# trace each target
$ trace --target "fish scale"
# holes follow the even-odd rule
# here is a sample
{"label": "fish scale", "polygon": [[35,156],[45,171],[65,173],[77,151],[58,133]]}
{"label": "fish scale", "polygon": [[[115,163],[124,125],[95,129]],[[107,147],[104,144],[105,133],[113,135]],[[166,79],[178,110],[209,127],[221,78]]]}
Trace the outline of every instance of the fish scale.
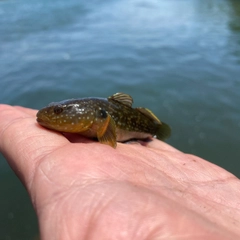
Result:
{"label": "fish scale", "polygon": [[117,93],[107,98],[86,98],[65,100],[60,102],[52,103],[37,112],[37,122],[42,126],[54,130],[62,132],[78,133],[86,137],[97,138],[100,142],[111,146],[115,148],[117,141],[123,142],[132,139],[144,139],[156,136],[158,139],[163,140],[170,136],[171,130],[167,124],[160,121],[151,111],[146,108],[132,108],[133,99],[130,95],[123,93]]}

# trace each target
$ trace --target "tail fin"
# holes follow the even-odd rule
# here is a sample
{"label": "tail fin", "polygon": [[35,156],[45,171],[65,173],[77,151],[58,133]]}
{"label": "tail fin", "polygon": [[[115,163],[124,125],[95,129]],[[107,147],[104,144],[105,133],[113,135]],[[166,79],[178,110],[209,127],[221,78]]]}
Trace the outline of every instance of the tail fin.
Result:
{"label": "tail fin", "polygon": [[159,127],[156,133],[156,135],[157,139],[162,140],[164,140],[170,137],[171,133],[171,129],[168,124],[167,124],[163,122],[162,121],[160,126],[159,124]]}

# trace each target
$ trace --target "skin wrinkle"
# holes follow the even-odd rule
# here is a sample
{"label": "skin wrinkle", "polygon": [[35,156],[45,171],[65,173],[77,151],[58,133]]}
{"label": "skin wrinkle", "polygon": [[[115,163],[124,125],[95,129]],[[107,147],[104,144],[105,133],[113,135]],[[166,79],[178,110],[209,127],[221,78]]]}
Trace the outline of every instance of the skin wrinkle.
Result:
{"label": "skin wrinkle", "polygon": [[[183,234],[181,235],[177,235],[169,236],[158,238],[156,239],[159,240],[157,239],[161,240],[159,239],[164,240],[164,239],[168,240],[172,240],[171,239],[175,240],[176,238],[180,240],[181,239],[188,240],[189,238],[189,240],[206,239],[205,237],[207,236],[204,234],[198,234],[197,236],[194,234],[195,235],[191,234],[192,235],[188,234]],[[150,238],[153,240],[156,238]]]}
{"label": "skin wrinkle", "polygon": [[[213,191],[211,190],[219,186],[219,184],[213,184],[210,188],[208,183],[208,185],[205,183],[200,183],[200,186],[196,187],[194,187],[195,191],[194,192],[198,195],[204,196],[205,199],[209,199],[209,191]],[[222,204],[222,201],[219,201],[221,197],[217,193],[215,197],[216,198],[212,198],[211,201],[218,204]],[[191,187],[190,185],[189,187]],[[206,186],[205,188],[204,186],[205,186]],[[203,190],[203,186],[204,188]]]}
{"label": "skin wrinkle", "polygon": [[[8,127],[12,125],[13,123],[18,122],[21,118],[21,120],[24,119],[31,118],[30,116],[28,117],[20,112],[19,112],[21,116],[15,118],[11,120],[7,123],[5,125],[0,132],[0,137],[8,128]],[[9,115],[7,114],[6,113],[6,112],[9,113],[12,113],[12,109],[4,109],[2,113],[4,115]],[[4,106],[8,106],[3,104],[2,104]],[[10,115],[12,114],[8,114]]]}
{"label": "skin wrinkle", "polygon": [[[201,214],[203,212],[210,214],[215,212],[212,210],[217,210],[218,208],[219,203],[216,204],[216,202],[208,199],[206,199],[206,196],[202,197],[205,207],[205,211],[200,210],[202,209],[201,206],[196,206],[195,203],[195,199],[197,199],[199,198],[199,194],[191,193],[187,194],[186,195],[186,199],[188,199],[188,204],[193,203],[193,208],[190,204],[189,207],[189,209],[193,209],[197,210],[197,212]],[[212,218],[212,223],[214,223],[221,227],[221,223],[215,223],[217,222],[213,219]],[[209,210],[207,211],[206,212],[206,207]],[[208,204],[210,203],[215,203],[213,204]],[[230,219],[232,218],[230,217],[229,217]],[[222,205],[224,206],[223,203]]]}
{"label": "skin wrinkle", "polygon": [[[69,240],[73,238],[73,237],[70,230],[68,229],[70,229],[69,224],[65,219],[65,217],[68,219],[68,218],[72,216],[67,217],[65,216],[64,216],[58,215],[57,221],[57,225],[59,225],[63,226],[64,238],[61,237],[61,233],[59,233],[59,236],[55,239],[59,240],[58,239],[66,240],[70,239]],[[58,208],[60,207],[65,208],[67,208],[64,206],[67,206],[68,198],[70,198],[74,195],[74,191],[72,194],[71,192],[71,196],[69,195],[65,198],[63,198],[63,200]],[[70,212],[72,212],[68,210],[67,212],[67,216],[69,211]],[[73,206],[68,206],[71,207]]]}
{"label": "skin wrinkle", "polygon": [[[13,132],[12,131],[13,128],[16,123],[18,126],[18,122],[19,120],[23,121],[27,119],[28,120],[30,119],[32,122],[32,117],[19,117],[14,120],[9,122],[3,129],[0,134],[0,136],[4,139],[5,139],[5,145],[8,144],[12,144],[10,143],[9,143],[8,138],[6,138],[4,137],[4,133],[7,131]],[[19,156],[24,155],[22,156],[26,155],[26,158],[29,156],[24,153],[27,152],[25,149],[28,148],[28,144],[32,144],[32,140],[31,142],[32,137],[25,136],[25,138],[16,144],[20,146],[22,146],[24,147],[19,149],[21,150],[15,154]],[[33,171],[30,171],[30,178],[26,179],[25,180],[31,191],[31,184],[35,174],[35,170],[38,168],[34,166]],[[35,164],[38,165],[39,160],[40,162],[41,156],[37,156],[37,154],[36,154],[38,151],[34,151],[35,159]],[[20,130],[18,133],[20,135],[25,135],[25,131],[21,130],[21,127]],[[46,152],[39,151],[43,155],[47,155]],[[17,139],[14,139],[14,141],[17,141]],[[53,147],[49,147],[49,149],[51,148]],[[30,147],[29,149],[31,149]],[[40,159],[38,159],[39,157]],[[23,142],[25,143],[22,143]]]}
{"label": "skin wrinkle", "polygon": [[45,209],[49,207],[47,206],[51,206],[56,203],[62,199],[65,199],[68,193],[68,191],[66,188],[65,191],[59,191],[55,190],[54,193],[53,193],[51,198],[46,198],[41,201],[41,204],[39,204],[38,198],[39,198],[38,194],[35,194],[34,197],[35,197],[34,199],[35,201],[34,200],[35,205],[33,206],[39,206],[36,209],[39,215],[41,216],[41,214],[42,211],[38,210],[40,209]]}
{"label": "skin wrinkle", "polygon": [[[5,133],[7,136],[9,131],[10,132],[12,136],[12,129],[15,123],[16,125],[20,118],[22,120],[29,118],[27,117],[19,117],[15,119],[17,120],[10,121],[9,124],[6,124],[0,134],[0,138],[3,139],[3,149],[7,149],[7,147],[14,143],[9,141],[12,138],[5,137]],[[25,152],[23,148],[19,148],[17,149],[16,149],[14,154],[17,156],[21,156],[22,155],[28,157]],[[18,175],[21,175],[21,168],[18,168],[16,165],[12,164],[11,163],[11,167],[15,170]],[[21,144],[23,140],[18,140],[17,138],[13,138],[16,143],[16,145],[20,146],[23,144]],[[25,180],[26,183],[28,181],[23,177],[21,177],[21,181]],[[20,131],[17,133],[21,135],[23,133]],[[6,152],[5,154],[7,155]],[[13,156],[8,156],[11,157]],[[26,147],[25,145],[24,147]],[[4,154],[4,151],[3,152]]]}
{"label": "skin wrinkle", "polygon": [[[108,200],[108,204],[105,204],[104,207],[101,207],[101,211],[96,212],[99,214],[94,213],[92,218],[91,216],[91,219],[96,222],[97,222],[97,221],[99,217],[101,221],[100,214],[101,212],[104,216],[106,211],[107,213],[109,206],[111,210],[112,208],[111,203],[115,204],[114,203],[115,198],[117,202],[118,203],[116,204],[121,206],[123,204],[118,201],[118,193],[116,192],[111,199],[111,201]],[[120,208],[122,210],[121,214],[125,215],[125,212],[128,212],[124,209],[129,205],[124,205],[124,208],[118,206],[116,209],[116,214],[119,215],[119,213],[120,213],[118,209]],[[93,232],[89,235],[89,239],[91,239],[91,234],[94,238],[95,233]],[[128,239],[132,239],[131,236],[128,236]],[[116,218],[120,218],[119,216]],[[120,231],[119,234],[120,235],[121,235]],[[105,213],[104,211],[105,209]],[[97,215],[97,219],[96,216]],[[96,225],[95,223],[94,225]]]}
{"label": "skin wrinkle", "polygon": [[[175,201],[175,200],[172,199],[172,201],[176,202]],[[201,219],[203,217],[199,215]],[[193,210],[188,209],[191,211]],[[194,235],[195,237],[195,232]],[[178,220],[178,222],[179,222],[179,221]],[[195,239],[195,238],[194,237],[194,239]]]}
{"label": "skin wrinkle", "polygon": [[[149,232],[145,238],[150,239],[152,239],[152,236],[156,233],[154,232],[159,232],[159,226],[157,226],[155,218],[157,218],[152,216],[152,220],[151,220],[148,228]],[[135,237],[136,238],[137,236],[137,239],[143,236],[141,230],[139,233],[138,226],[142,225],[141,224],[143,218],[144,220],[144,217],[143,212],[141,216],[139,216],[138,220],[135,225],[135,231],[134,229],[133,233],[136,232]],[[146,202],[145,200],[144,208],[147,210],[144,212],[148,212],[148,215],[150,215],[150,212],[146,209],[151,209],[151,205],[149,197]],[[147,190],[149,193],[149,189],[147,189],[146,186],[144,190]],[[155,192],[151,191],[150,190],[151,194],[155,194],[153,193]],[[134,239],[134,237],[130,239]],[[149,216],[148,217],[149,219]]]}
{"label": "skin wrinkle", "polygon": [[[169,162],[166,160],[163,161],[162,159],[168,159],[169,157],[169,153],[168,156],[165,152],[164,154],[164,151],[161,151],[160,155],[159,153],[159,149],[158,151],[156,150],[154,151],[156,155],[155,154],[156,158],[154,159],[153,157],[153,160],[159,161],[163,164],[166,165],[168,164],[169,165],[170,163],[171,168],[178,168],[177,165],[176,165],[171,164],[171,163],[169,160]],[[146,158],[145,157],[142,159],[144,162],[148,162],[150,161],[146,161]],[[155,162],[153,166],[154,168],[156,167],[156,163]],[[181,172],[183,171],[178,171]]]}
{"label": "skin wrinkle", "polygon": [[109,179],[113,179],[111,178],[115,175],[111,172],[118,172],[118,177],[122,179],[128,176],[127,175],[127,174],[125,170],[123,170],[115,164],[116,165],[112,164],[111,167],[113,170],[117,170],[115,171],[107,172],[105,169],[104,171],[102,167],[98,167],[98,171],[102,173],[107,176],[108,176]]}
{"label": "skin wrinkle", "polygon": [[[41,155],[40,154],[37,158],[36,156],[36,167],[32,173],[31,177],[30,177],[28,186],[31,192],[32,191],[34,193],[33,187],[31,187],[35,184],[33,184],[35,176],[36,176],[36,171],[38,170],[42,170],[40,166],[41,166],[42,162],[48,155],[52,155],[54,152],[55,151],[59,151],[57,150],[61,148],[64,146],[58,147],[56,147],[55,150],[51,151],[50,150],[46,151],[46,149],[44,145],[44,150]],[[40,149],[41,148],[38,148],[39,152],[41,152]],[[49,149],[53,147],[52,146],[50,147],[49,148]],[[42,171],[43,173],[45,172],[43,171]]]}
{"label": "skin wrinkle", "polygon": [[[138,156],[138,160],[141,160],[141,164],[142,162],[144,165],[143,167],[142,164],[139,170],[135,169],[139,167],[140,166],[136,165],[135,168],[130,171],[131,170],[127,169],[125,170],[127,171],[129,175],[134,174],[135,176],[140,175],[137,173],[144,173],[145,175],[144,168],[145,170],[144,166],[145,166],[149,169],[153,169],[156,170],[156,165],[151,162],[145,161],[145,157],[140,151],[140,155]],[[134,155],[130,156],[132,155],[128,155],[131,157],[135,157]],[[137,146],[140,147],[141,150],[141,146]],[[124,159],[124,154],[123,157]],[[140,158],[141,156],[141,159]],[[147,181],[147,178],[146,179]]]}
{"label": "skin wrinkle", "polygon": [[[0,138],[6,141],[3,142],[3,146],[4,145],[10,144],[10,138],[8,138],[4,137],[5,133],[8,134],[6,132],[8,131],[11,130],[13,124],[18,122],[20,118],[21,119],[23,119],[19,117],[19,118],[16,119],[9,122],[9,124],[6,124],[0,133]],[[16,139],[15,140],[16,142]],[[4,150],[4,147],[3,148]]]}
{"label": "skin wrinkle", "polygon": [[[71,240],[72,238],[69,230],[69,226],[68,226],[67,222],[62,220],[61,222],[63,223],[60,225],[64,227],[62,227],[63,229],[64,235],[64,239],[62,240]],[[60,236],[59,235],[57,239],[61,239],[61,234]]]}
{"label": "skin wrinkle", "polygon": [[[99,210],[93,212],[95,213],[91,214],[90,220],[89,223],[90,223],[89,226],[93,227],[97,222],[99,218],[100,220],[102,216],[104,211],[106,211],[107,207],[109,207],[111,203],[112,203],[116,196],[116,193],[114,196],[113,194],[111,198],[110,198],[103,204],[100,204],[100,202],[103,203],[102,198],[97,202],[99,202],[98,205],[100,206]],[[90,239],[91,237],[91,231],[89,231],[90,235],[89,233],[86,237],[86,239]],[[105,196],[104,194],[103,197]]]}
{"label": "skin wrinkle", "polygon": [[[55,151],[59,151],[57,150],[63,147],[57,147],[53,152],[49,153],[48,153],[44,156],[39,157],[38,161],[35,162],[37,162],[37,166],[34,173],[29,186],[30,191],[32,191],[32,200],[35,206],[37,195],[36,197],[35,189],[36,188],[31,186],[35,186],[39,180],[38,181],[39,175],[41,175],[41,179],[43,181],[45,179],[47,179],[47,182],[53,185],[58,185],[58,182],[55,181],[50,179],[48,176],[50,171],[53,170],[54,172],[54,166],[51,166],[51,168],[48,168],[47,172],[41,167],[46,165],[50,166],[50,162],[48,160],[46,163],[45,159],[45,156],[47,156],[50,154],[52,155]],[[55,200],[56,199],[53,199],[53,203]],[[44,177],[44,179],[43,180],[42,178]],[[44,203],[43,206],[45,206]],[[52,201],[51,202],[52,204]]]}
{"label": "skin wrinkle", "polygon": [[[203,168],[203,170],[199,172],[199,171],[194,170],[194,165],[190,165],[190,167],[188,163],[187,167],[185,164],[183,168],[181,165],[173,166],[180,171],[178,172],[182,174],[180,175],[184,175],[187,182],[189,182],[189,175],[187,171],[184,172],[183,169],[184,168],[189,171],[193,172],[194,174],[192,175],[197,177],[196,183],[197,182],[199,182],[199,176],[203,176],[201,177],[201,181],[209,181],[206,179],[212,179],[212,175],[211,172],[209,172],[207,168]],[[194,183],[195,183],[193,179],[192,178],[191,176],[191,182]],[[183,179],[180,180],[184,181]],[[207,170],[207,174],[206,172]]]}
{"label": "skin wrinkle", "polygon": [[[98,170],[102,172],[106,175],[110,177],[117,173],[118,177],[118,178],[123,179],[128,176],[131,175],[132,177],[134,173],[135,175],[138,171],[136,168],[132,169],[128,169],[124,167],[127,164],[127,162],[124,157],[124,154],[122,154],[121,157],[123,159],[120,159],[120,157],[118,162],[112,161],[113,160],[108,158],[104,161],[103,165],[99,166]],[[107,172],[106,171],[105,165],[109,167],[111,167],[112,171]],[[141,168],[139,171],[139,172],[143,172],[143,168],[141,166]],[[114,169],[118,171],[114,171],[113,171]],[[119,163],[121,164],[119,167]],[[121,174],[118,173],[120,172]],[[121,167],[122,165],[123,167]]]}
{"label": "skin wrinkle", "polygon": [[[54,199],[51,199],[52,201],[48,203],[48,204],[44,206],[44,209],[50,209],[47,207],[52,205],[51,204],[55,202],[56,203],[60,203],[60,205],[57,205],[55,204],[56,207],[57,208],[52,210],[49,216],[54,216],[52,215],[59,211],[58,210],[59,208],[61,209],[62,208],[66,209],[65,205],[66,206],[69,206],[69,208],[66,212],[71,215],[68,216],[70,217],[73,215],[70,213],[74,212],[75,205],[68,205],[68,199],[74,199],[74,198],[78,199],[79,191],[79,187],[77,187],[76,186],[75,191],[71,192],[72,191],[69,192],[67,188],[64,194],[58,195],[56,195]],[[72,235],[69,231],[71,228],[65,220],[65,216],[58,215],[57,221],[57,225],[66,226],[66,229],[64,229],[65,235],[66,233],[68,237],[69,235],[69,239],[73,239]],[[95,196],[90,190],[89,194],[92,196],[91,198],[94,203],[94,205],[97,205],[96,199],[93,197]],[[91,226],[90,222],[87,222],[89,223],[85,225]],[[84,186],[84,188],[88,187],[92,184],[87,185],[89,186]],[[87,214],[90,216],[93,214],[89,213]],[[61,239],[60,236],[55,239]],[[93,211],[96,207],[93,206]],[[84,237],[83,237],[83,239],[89,239]],[[67,220],[69,218],[67,217],[66,217]],[[40,215],[43,213],[39,213]],[[50,220],[48,217],[48,221]],[[65,240],[65,238],[63,239],[64,240]]]}
{"label": "skin wrinkle", "polygon": [[[155,167],[157,166],[155,164],[153,167],[152,165],[152,170],[153,168],[152,172],[156,171],[158,175],[159,174],[164,175],[164,178],[167,179],[171,179],[171,181],[176,182],[174,181],[178,181],[178,179],[172,177],[169,173],[170,172],[171,172],[174,167],[176,170],[176,167],[172,165],[169,166],[171,167],[167,167],[169,168],[163,171],[164,170],[159,171],[161,170]],[[150,176],[149,174],[148,183],[151,184],[150,178],[151,180],[152,176],[152,173]],[[179,173],[181,173],[180,169],[178,172]],[[165,166],[165,163],[164,164]]]}
{"label": "skin wrinkle", "polygon": [[[63,228],[65,233],[64,235],[65,237],[66,236],[66,240],[69,239],[73,239],[73,237],[69,229],[70,229],[69,227],[69,223],[67,222],[63,216],[59,215],[58,220],[59,223],[60,221],[60,225],[66,228]],[[75,199],[78,193],[76,190],[75,192],[69,193],[72,195],[67,195],[67,197],[62,199],[64,200],[61,203],[62,207],[65,208],[67,208],[64,206],[67,206],[68,210],[67,213],[72,212],[71,208],[74,206],[70,205],[68,207],[68,199],[73,198],[75,195]],[[61,239],[60,235],[57,239]],[[65,238],[64,236],[64,239],[62,240],[65,240]],[[68,216],[71,217],[71,216],[72,215]]]}
{"label": "skin wrinkle", "polygon": [[[181,183],[182,181],[183,176],[185,178],[187,178],[187,173],[182,172],[180,168],[180,165],[179,167],[172,164],[169,164],[169,167],[163,171],[166,175],[168,177],[172,179],[172,181],[179,181],[179,179]],[[172,175],[168,174],[172,171],[173,171],[174,168],[174,175],[176,176],[181,174],[181,177],[178,177],[174,178],[170,176]]]}
{"label": "skin wrinkle", "polygon": [[[71,180],[70,183],[71,184],[64,185],[64,186],[66,190],[66,194],[65,194],[62,196],[60,194],[60,197],[63,197],[64,196],[68,194],[68,188],[72,185],[74,184],[76,189],[80,190],[79,189],[88,187],[90,185],[96,184],[103,181],[96,180],[98,179],[96,178],[94,179],[91,175],[90,177],[84,174],[84,176],[81,172],[80,175],[84,178],[80,181],[77,185],[74,177],[72,182]],[[46,177],[44,178],[47,179],[47,182],[56,186],[57,184],[58,186],[58,182],[55,181],[48,178],[47,175],[49,175],[49,172],[47,173],[40,167],[39,166],[39,170],[38,174],[41,174]],[[49,168],[48,171],[51,171],[51,170],[55,171],[55,166],[53,165],[50,170]],[[53,199],[53,201],[57,200],[55,198],[59,197],[58,193]],[[85,181],[83,180],[86,179],[90,179],[92,180]],[[60,185],[63,186],[63,184]],[[41,181],[42,183],[42,180]]]}
{"label": "skin wrinkle", "polygon": [[132,239],[131,237],[130,239]]}
{"label": "skin wrinkle", "polygon": [[[208,171],[208,176],[210,176],[212,177],[214,175],[219,178],[221,172],[221,176],[225,176],[223,177],[225,178],[229,176],[234,176],[234,175],[228,172],[223,172],[219,170],[223,169],[218,166],[212,163],[199,158],[196,156],[191,155],[187,154],[188,157],[194,161],[197,162],[198,165],[201,166],[201,172],[202,172]],[[209,167],[214,165],[215,167],[213,170],[211,167],[211,171],[210,173],[210,169]],[[202,181],[205,179],[201,179]],[[211,179],[213,178],[209,178]]]}
{"label": "skin wrinkle", "polygon": [[[130,238],[128,239],[132,239],[134,238]],[[141,233],[140,236],[142,236]],[[149,236],[148,235],[148,237],[149,237]],[[152,238],[151,237],[151,239],[152,239]]]}
{"label": "skin wrinkle", "polygon": [[[109,206],[113,200],[115,198],[116,194],[111,197],[112,198],[107,199],[107,201],[105,199],[106,194],[100,193],[98,193],[98,197],[99,196],[101,195],[102,197],[98,199],[98,201],[97,202],[94,196],[96,195],[92,193],[92,191],[88,192],[92,195],[92,207],[92,211],[87,214],[89,216],[88,218],[88,222],[89,234],[84,235],[83,239],[91,239],[92,232],[91,229],[92,227],[93,229],[99,217],[100,218],[102,213],[102,216],[104,212],[107,207],[109,207]],[[96,210],[98,206],[100,207],[99,210],[95,211],[95,208]],[[106,201],[106,202],[105,204],[104,201]],[[88,188],[90,186],[89,184]],[[91,186],[94,187],[94,185]],[[99,182],[98,184],[100,184]]]}
{"label": "skin wrinkle", "polygon": [[[195,204],[194,205],[195,201],[194,199],[198,199],[200,195],[198,194],[200,193],[196,192],[191,191],[187,186],[185,189],[188,189],[184,195],[187,200],[188,204],[190,204],[188,207],[190,209],[196,209],[196,206],[197,208],[199,213],[201,213],[201,207],[200,209],[198,205],[198,208]],[[209,210],[215,208],[213,207],[209,207],[212,205],[208,203],[210,202],[214,203],[213,206],[215,206],[215,204],[219,204],[218,202],[211,200],[207,199],[208,194],[207,194],[203,197],[202,198],[207,201],[205,205],[206,207],[207,205]],[[174,191],[175,194],[180,191],[176,191],[173,187],[173,189],[171,189],[170,193],[165,195],[165,196],[170,197],[173,201],[174,199],[174,197],[172,197]],[[193,204],[193,206],[191,206],[191,201]],[[220,204],[223,206],[224,206],[224,204]],[[181,193],[185,190],[183,189],[183,191]]]}
{"label": "skin wrinkle", "polygon": [[[200,172],[195,171],[197,174],[202,176],[201,179],[210,178],[211,174],[212,175],[210,172],[211,171],[206,168],[204,168],[204,171]],[[193,169],[192,171],[194,171]]]}
{"label": "skin wrinkle", "polygon": [[[159,172],[159,170],[160,169],[156,168],[156,165],[151,163],[151,165],[149,162],[149,164],[145,161],[144,160],[144,158],[142,158],[143,161],[142,161],[147,168],[141,167],[138,172],[136,169],[131,170],[133,171],[132,172],[128,172],[129,174],[130,175],[135,174],[136,176],[136,172],[140,173],[137,175],[143,174],[145,177],[145,181],[140,181],[139,185],[140,184],[142,185],[146,185],[150,184],[151,186],[159,180],[157,179],[153,180],[153,177],[157,174],[165,175],[164,179],[171,179],[172,182],[173,178],[165,171]],[[159,187],[159,183],[155,186],[158,187]],[[139,181],[140,179],[137,178],[139,183]],[[151,172],[151,174],[148,173]],[[145,170],[147,169],[148,171]]]}
{"label": "skin wrinkle", "polygon": [[[41,159],[41,164],[52,159],[57,163],[54,170],[48,172],[50,179],[56,179],[60,184],[49,185],[47,180],[43,181],[37,170],[35,174],[35,180],[29,193],[32,197],[32,191],[36,191],[38,200],[36,207],[42,234],[43,228],[48,228],[48,234],[44,234],[43,240],[57,240],[55,233],[59,240],[63,230],[60,220],[65,221],[65,227],[71,234],[61,238],[65,240],[70,236],[74,239],[85,239],[79,236],[88,229],[93,230],[100,234],[102,229],[96,229],[96,226],[103,227],[116,237],[117,230],[121,229],[130,231],[131,225],[127,225],[129,220],[134,224],[134,216],[146,216],[139,231],[149,235],[147,227],[157,221],[156,238],[160,240],[160,236],[173,236],[179,239],[185,232],[180,229],[185,229],[194,239],[202,232],[206,233],[206,239],[238,239],[239,234],[239,209],[230,208],[240,206],[237,197],[239,193],[239,180],[235,178],[224,170],[199,158],[184,154],[157,140],[150,141],[148,147],[119,144],[116,150],[112,151],[110,147],[91,141],[87,144],[67,144],[65,139],[51,131],[46,131],[46,138],[37,137],[32,139],[36,144],[29,144],[25,156],[18,156],[19,150],[16,139],[35,134],[44,130],[32,125],[30,120],[19,121],[19,127],[28,129],[23,136],[19,136],[17,132],[12,130],[4,133],[4,137],[10,139],[11,144],[5,151],[11,158],[6,160],[16,163],[16,167],[24,173],[24,178],[29,179],[31,167],[38,167],[33,165],[36,160],[26,156],[33,153],[33,149],[39,146],[59,146],[59,149],[52,154],[48,154],[45,159]],[[98,223],[92,229],[87,222],[87,214],[94,213],[94,201],[107,200],[114,194],[118,194],[105,208],[96,220]],[[134,213],[125,209],[126,215],[118,215],[114,216],[112,212],[107,212],[108,206],[119,200],[124,205],[131,203],[132,208],[137,210]],[[152,215],[137,214],[137,211],[143,211],[146,201],[144,197],[146,188],[150,191],[155,199],[152,203]],[[11,120],[10,116],[6,118],[0,110],[0,129]],[[200,175],[205,169],[209,169],[208,174],[211,178]],[[86,185],[88,176],[95,181],[92,185]],[[216,204],[214,198],[218,200],[218,196],[227,200]],[[12,118],[17,117],[17,112],[12,107]],[[134,195],[132,195],[133,187],[126,191],[126,187],[135,186]],[[133,178],[132,174],[137,169],[139,175]],[[1,148],[6,140],[0,138]],[[109,220],[105,225],[101,225],[101,221]],[[102,235],[96,235],[96,239],[101,240]],[[184,180],[185,184],[179,184],[179,179]],[[132,225],[133,231],[136,232],[136,225]],[[105,181],[96,183],[97,178]],[[112,158],[113,165],[107,165]],[[42,207],[42,203],[47,203],[48,199],[48,205]],[[155,147],[152,151],[145,151],[146,147],[150,150]],[[73,184],[73,178],[79,179]],[[144,164],[148,157],[149,164]],[[115,184],[108,184],[111,179]],[[57,222],[56,214],[58,214],[59,221]],[[91,151],[91,157],[86,155]],[[83,179],[84,186],[80,187]],[[142,158],[146,152],[146,159]],[[160,225],[166,221],[167,225]],[[68,213],[64,210],[69,207]],[[31,121],[36,121],[34,116]],[[116,209],[113,204],[111,209]],[[214,234],[218,237],[211,238]],[[96,205],[96,209],[102,205]],[[219,176],[220,182],[216,181]],[[63,144],[67,145],[62,149]],[[18,125],[14,124],[14,129]],[[55,200],[52,204],[50,200]],[[135,224],[139,225],[139,220]],[[111,176],[107,175],[110,171]]]}

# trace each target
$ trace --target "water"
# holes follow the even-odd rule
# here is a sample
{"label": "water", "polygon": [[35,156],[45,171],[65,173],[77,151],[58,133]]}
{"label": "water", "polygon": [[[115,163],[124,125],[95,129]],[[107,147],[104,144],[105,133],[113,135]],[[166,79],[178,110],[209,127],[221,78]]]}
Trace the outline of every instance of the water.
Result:
{"label": "water", "polygon": [[[69,98],[91,96],[106,97],[118,91],[129,93],[134,98],[135,106],[148,107],[163,120],[171,125],[173,133],[168,143],[183,151],[197,155],[221,166],[240,178],[239,144],[240,118],[239,78],[240,74],[240,2],[236,0],[210,0],[206,1],[196,0],[143,0],[93,1],[89,2],[76,0],[62,1],[32,1],[28,0],[20,1],[6,0],[0,2],[0,103],[15,104],[38,109],[50,102]],[[0,188],[2,192],[0,202],[0,239],[34,239],[38,233],[37,221],[26,192],[1,156],[0,163]]]}

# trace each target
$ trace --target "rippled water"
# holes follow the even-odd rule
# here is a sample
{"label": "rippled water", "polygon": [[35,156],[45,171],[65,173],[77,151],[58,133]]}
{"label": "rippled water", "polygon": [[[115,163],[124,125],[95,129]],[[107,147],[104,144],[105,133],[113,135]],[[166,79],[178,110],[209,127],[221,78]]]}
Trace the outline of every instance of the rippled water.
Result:
{"label": "rippled water", "polygon": [[[39,108],[50,102],[74,97],[97,96],[105,97],[120,91],[128,93],[133,96],[136,106],[148,107],[163,120],[171,125],[173,133],[168,142],[180,150],[200,156],[225,168],[240,177],[240,152],[239,148],[240,114],[239,83],[240,69],[240,2],[236,0],[210,0],[206,1],[196,0],[140,0],[94,1],[88,2],[76,0],[62,1],[16,1],[6,0],[0,2],[0,77],[0,103],[16,104],[34,108]],[[0,184],[4,198],[0,200],[0,205],[4,212],[1,217],[0,235],[8,239],[32,239],[37,232],[37,226],[34,214],[27,196],[21,185],[1,156],[0,163]]]}

